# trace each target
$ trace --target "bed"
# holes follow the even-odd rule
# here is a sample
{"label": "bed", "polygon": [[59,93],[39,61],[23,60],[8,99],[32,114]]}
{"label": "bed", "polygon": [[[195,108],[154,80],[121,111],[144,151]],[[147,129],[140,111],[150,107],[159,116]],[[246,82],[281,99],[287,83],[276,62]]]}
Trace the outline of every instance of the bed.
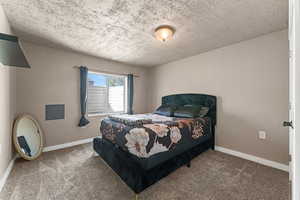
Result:
{"label": "bed", "polygon": [[139,124],[130,124],[110,118],[102,119],[100,128],[101,136],[94,139],[93,143],[94,149],[101,157],[121,178],[136,194],[141,192],[148,187],[161,179],[180,167],[184,165],[190,166],[192,159],[208,149],[214,149],[216,118],[216,96],[201,94],[176,94],[162,97],[162,105],[182,106],[187,105],[200,105],[210,108],[206,116],[193,118],[172,117],[168,117],[155,114],[133,115],[132,117],[148,119],[145,121],[141,120]]}

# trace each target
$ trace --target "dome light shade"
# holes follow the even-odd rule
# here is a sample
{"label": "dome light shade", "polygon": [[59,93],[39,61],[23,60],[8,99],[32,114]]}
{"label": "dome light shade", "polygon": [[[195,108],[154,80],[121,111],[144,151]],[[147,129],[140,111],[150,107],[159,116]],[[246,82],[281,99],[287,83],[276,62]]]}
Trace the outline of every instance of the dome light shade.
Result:
{"label": "dome light shade", "polygon": [[175,32],[174,28],[171,28],[173,27],[166,25],[162,25],[164,26],[159,26],[159,27],[155,29],[155,35],[156,39],[160,41],[165,42],[169,40],[173,39],[173,36]]}

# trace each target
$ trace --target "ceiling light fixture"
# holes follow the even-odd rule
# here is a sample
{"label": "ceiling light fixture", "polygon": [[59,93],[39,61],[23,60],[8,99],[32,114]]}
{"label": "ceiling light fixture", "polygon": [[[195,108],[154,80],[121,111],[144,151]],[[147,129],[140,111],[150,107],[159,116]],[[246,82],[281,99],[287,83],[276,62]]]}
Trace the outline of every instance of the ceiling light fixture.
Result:
{"label": "ceiling light fixture", "polygon": [[175,29],[172,27],[167,25],[163,25],[158,27],[155,29],[155,35],[156,39],[160,41],[165,42],[169,40],[173,39],[174,33],[175,33]]}

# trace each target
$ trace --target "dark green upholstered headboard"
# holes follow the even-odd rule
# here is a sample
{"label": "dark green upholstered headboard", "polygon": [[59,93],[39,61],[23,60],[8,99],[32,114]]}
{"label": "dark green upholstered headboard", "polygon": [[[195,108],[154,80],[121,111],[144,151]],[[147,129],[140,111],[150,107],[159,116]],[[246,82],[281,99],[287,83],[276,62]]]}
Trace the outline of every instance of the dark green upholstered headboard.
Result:
{"label": "dark green upholstered headboard", "polygon": [[217,117],[216,112],[217,114],[217,100],[216,96],[209,95],[203,94],[176,94],[174,95],[170,95],[162,97],[162,104],[165,105],[184,105],[188,104],[197,105],[202,105],[210,108],[210,110],[207,116],[211,117],[212,120],[214,125],[216,125]]}

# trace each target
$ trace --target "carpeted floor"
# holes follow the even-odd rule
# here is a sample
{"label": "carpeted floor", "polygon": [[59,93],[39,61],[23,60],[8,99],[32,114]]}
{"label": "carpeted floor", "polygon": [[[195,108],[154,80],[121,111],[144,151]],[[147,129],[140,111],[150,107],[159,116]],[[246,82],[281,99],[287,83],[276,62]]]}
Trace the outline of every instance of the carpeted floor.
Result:
{"label": "carpeted floor", "polygon": [[[29,162],[21,159],[17,160],[13,170],[9,177],[6,185],[0,195],[1,200],[99,200],[134,200],[134,194],[108,166],[98,157],[94,157],[91,144],[87,144],[67,149],[45,153],[37,160]],[[288,173],[264,166],[228,155],[210,150],[202,154],[193,160],[191,168],[183,167],[177,170],[139,195],[140,200],[222,200],[289,200],[289,190]]]}

